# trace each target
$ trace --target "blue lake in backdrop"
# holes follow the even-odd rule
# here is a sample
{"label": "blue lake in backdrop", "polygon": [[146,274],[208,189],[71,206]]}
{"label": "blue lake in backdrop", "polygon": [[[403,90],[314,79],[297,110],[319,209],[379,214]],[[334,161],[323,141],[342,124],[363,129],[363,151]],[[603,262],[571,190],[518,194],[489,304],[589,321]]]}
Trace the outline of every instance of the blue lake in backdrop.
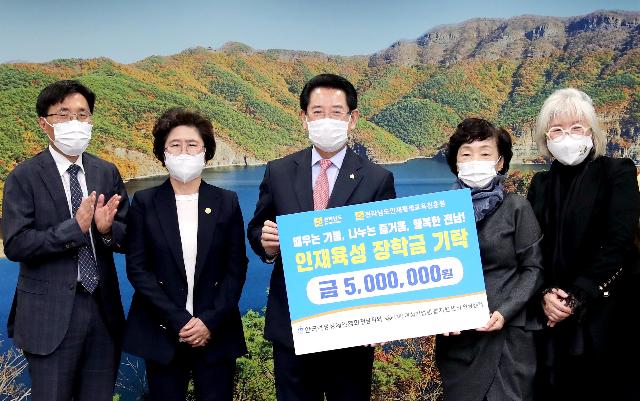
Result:
{"label": "blue lake in backdrop", "polygon": [[[385,165],[385,167],[394,173],[397,196],[401,197],[434,192],[450,189],[455,180],[455,176],[450,171],[445,161],[440,159],[421,158],[408,161],[404,163]],[[209,183],[238,193],[239,200],[246,226],[253,214],[258,196],[258,189],[264,173],[265,166],[250,166],[248,167],[220,167],[207,169],[203,173],[203,178]],[[266,297],[271,271],[271,265],[264,264],[253,253],[247,241],[249,264],[248,274],[240,302],[241,313],[245,313],[248,309],[261,310],[266,304]],[[0,269],[2,276],[0,283],[0,340],[4,340],[0,348],[0,352],[5,351],[12,342],[6,339],[6,322],[15,289],[18,272],[18,264],[4,259],[0,259]],[[124,255],[114,254],[119,279],[123,304],[127,312],[131,301],[133,290],[126,277]],[[161,184],[167,177],[154,177],[131,180],[126,185],[130,198],[136,191]],[[531,170],[539,171],[545,169],[546,165],[512,165],[511,169],[524,171]],[[131,398],[124,396],[123,400]]]}

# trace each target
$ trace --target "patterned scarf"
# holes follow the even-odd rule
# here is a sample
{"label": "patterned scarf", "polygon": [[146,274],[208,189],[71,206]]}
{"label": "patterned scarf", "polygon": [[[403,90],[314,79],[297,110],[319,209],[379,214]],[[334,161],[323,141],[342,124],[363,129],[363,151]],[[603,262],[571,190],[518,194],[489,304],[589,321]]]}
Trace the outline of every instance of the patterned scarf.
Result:
{"label": "patterned scarf", "polygon": [[486,187],[480,188],[472,188],[463,183],[459,178],[453,188],[458,189],[467,188],[471,189],[472,200],[475,218],[475,221],[478,222],[490,215],[500,206],[504,198],[504,194],[503,183],[505,176],[499,173]]}

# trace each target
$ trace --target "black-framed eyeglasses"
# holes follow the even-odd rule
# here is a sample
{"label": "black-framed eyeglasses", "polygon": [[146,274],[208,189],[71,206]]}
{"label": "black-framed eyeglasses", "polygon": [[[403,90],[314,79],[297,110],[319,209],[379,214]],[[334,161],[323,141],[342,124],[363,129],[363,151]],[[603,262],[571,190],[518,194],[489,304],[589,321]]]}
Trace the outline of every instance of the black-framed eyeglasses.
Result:
{"label": "black-framed eyeglasses", "polygon": [[47,117],[55,116],[63,120],[69,121],[75,118],[80,121],[85,122],[91,120],[92,116],[92,113],[87,111],[83,111],[76,113],[68,111],[58,111],[60,112],[44,115]]}

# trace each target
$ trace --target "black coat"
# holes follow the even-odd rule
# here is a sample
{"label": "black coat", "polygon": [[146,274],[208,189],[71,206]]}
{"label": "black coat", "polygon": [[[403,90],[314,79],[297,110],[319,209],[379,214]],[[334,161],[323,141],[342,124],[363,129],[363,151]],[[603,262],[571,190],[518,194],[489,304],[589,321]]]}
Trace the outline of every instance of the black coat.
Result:
{"label": "black coat", "polygon": [[[172,186],[168,179],[160,186],[137,192],[133,198],[128,220],[127,275],[135,290],[126,326],[124,350],[132,354],[164,364],[170,362],[177,349],[180,329],[193,317],[186,309],[187,291],[187,281],[183,258],[175,196]],[[211,332],[211,339],[204,348],[205,358],[210,361],[235,358],[245,353],[246,349],[238,303],[245,280],[248,263],[244,237],[244,225],[237,195],[233,192],[210,185],[203,181],[199,189],[197,249],[193,295],[193,316],[200,318]]]}
{"label": "black coat", "polygon": [[[559,273],[550,261],[554,251],[553,244],[544,243],[550,236],[550,230],[556,230],[549,222],[549,211],[552,207],[552,171],[560,166],[555,161],[550,171],[537,173],[533,178],[528,193],[528,198],[540,223],[545,238],[543,244],[545,273],[545,287],[579,288],[587,295],[584,321],[596,352],[605,352],[611,343],[615,316],[623,305],[619,305],[619,294],[625,280],[629,279],[637,262],[637,250],[634,243],[640,212],[640,198],[636,177],[636,168],[631,160],[601,156],[589,162],[576,179],[572,197],[567,200],[562,224],[563,232],[553,234],[562,236],[566,268]],[[626,269],[627,278],[623,275],[611,288],[602,286],[621,268]],[[604,294],[610,289],[610,294]]]}
{"label": "black coat", "polygon": [[[301,151],[268,163],[266,169],[254,215],[248,226],[248,238],[254,252],[265,261],[265,252],[261,244],[262,227],[266,220],[276,221],[277,216],[313,210],[313,198],[311,158],[312,152],[310,147]],[[345,156],[329,200],[328,208],[364,203],[395,198],[394,182],[392,173],[347,149]],[[291,325],[283,267],[281,257],[277,256],[271,277],[266,316],[265,337],[279,344],[293,348]]]}

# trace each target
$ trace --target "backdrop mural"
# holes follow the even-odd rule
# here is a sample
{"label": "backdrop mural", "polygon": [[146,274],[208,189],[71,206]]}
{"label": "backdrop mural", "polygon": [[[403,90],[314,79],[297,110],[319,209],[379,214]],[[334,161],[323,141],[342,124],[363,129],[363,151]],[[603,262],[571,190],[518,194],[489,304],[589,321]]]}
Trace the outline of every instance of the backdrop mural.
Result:
{"label": "backdrop mural", "polygon": [[[0,64],[0,190],[13,166],[46,148],[47,141],[36,122],[35,99],[45,85],[60,79],[79,79],[97,94],[94,135],[89,151],[116,164],[126,179],[129,193],[164,181],[165,171],[152,155],[151,127],[159,114],[172,105],[197,109],[213,121],[219,149],[204,179],[212,183],[238,192],[246,222],[253,211],[265,162],[309,145],[298,119],[298,96],[305,81],[318,73],[331,72],[346,76],[358,89],[362,118],[349,143],[357,151],[394,171],[400,197],[448,188],[453,178],[439,155],[454,127],[464,117],[481,116],[507,128],[515,138],[514,166],[508,185],[511,191],[525,192],[532,172],[546,167],[532,139],[533,121],[544,99],[555,89],[573,85],[592,96],[609,136],[609,154],[628,157],[640,164],[640,11],[599,11],[572,17],[521,16],[508,18],[479,18],[433,28],[417,39],[399,41],[368,56],[334,56],[310,49],[292,50],[258,50],[240,42],[229,42],[219,47],[193,47],[169,56],[150,56],[131,63],[121,63],[105,57],[56,59],[43,63],[7,62]],[[374,377],[375,400],[436,400],[442,392],[432,357],[433,338],[421,338],[377,347]],[[237,400],[275,400],[270,346],[261,336],[270,268],[250,254],[250,271],[241,303],[250,354],[240,359],[235,396]],[[28,392],[29,379],[19,355],[11,347],[4,327],[17,277],[17,264],[0,258],[3,277],[0,286],[0,337],[3,341],[0,369],[7,381],[0,380],[3,399],[18,399]],[[116,399],[142,399],[144,391],[144,369],[139,360],[124,356],[118,384]],[[124,258],[117,258],[124,303],[127,309],[132,292],[124,273]]]}

